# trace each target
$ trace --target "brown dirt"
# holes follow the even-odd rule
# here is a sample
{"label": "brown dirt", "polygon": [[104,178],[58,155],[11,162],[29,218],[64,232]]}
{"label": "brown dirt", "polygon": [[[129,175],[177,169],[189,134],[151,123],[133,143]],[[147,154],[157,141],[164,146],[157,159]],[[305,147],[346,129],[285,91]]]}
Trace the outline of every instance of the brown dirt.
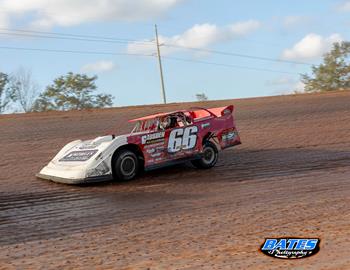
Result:
{"label": "brown dirt", "polygon": [[[0,269],[282,269],[350,269],[350,92],[335,93],[208,102],[200,105],[211,106],[235,103],[237,111],[237,121],[243,143],[240,147],[223,151],[217,166],[210,171],[200,171],[188,165],[181,165],[144,174],[134,181],[126,183],[109,183],[84,186],[67,186],[36,179],[35,175],[65,143],[78,138],[88,138],[103,134],[112,127],[125,133],[130,127],[126,120],[137,116],[195,105],[190,103],[110,109],[81,112],[49,113],[0,116]],[[278,237],[282,236],[309,237],[321,237],[321,250],[317,255],[306,259],[291,261],[274,259],[259,253],[259,247],[266,237]]]}

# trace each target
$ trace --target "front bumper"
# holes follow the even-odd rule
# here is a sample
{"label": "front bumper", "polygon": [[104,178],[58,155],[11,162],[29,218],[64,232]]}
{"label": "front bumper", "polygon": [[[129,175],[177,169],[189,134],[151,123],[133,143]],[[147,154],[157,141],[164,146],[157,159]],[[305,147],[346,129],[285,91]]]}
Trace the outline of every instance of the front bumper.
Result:
{"label": "front bumper", "polygon": [[92,183],[106,181],[113,179],[111,171],[100,171],[95,168],[91,170],[89,167],[89,164],[83,163],[72,163],[74,162],[68,163],[68,162],[63,164],[56,161],[55,162],[51,161],[48,165],[43,168],[36,176],[39,178],[53,181],[58,183],[71,184],[77,184]]}
{"label": "front bumper", "polygon": [[35,175],[38,178],[52,181],[57,183],[61,183],[65,184],[74,185],[82,184],[95,183],[109,181],[113,179],[113,176],[111,175],[106,175],[77,179],[66,178],[48,175],[47,175],[39,173]]}

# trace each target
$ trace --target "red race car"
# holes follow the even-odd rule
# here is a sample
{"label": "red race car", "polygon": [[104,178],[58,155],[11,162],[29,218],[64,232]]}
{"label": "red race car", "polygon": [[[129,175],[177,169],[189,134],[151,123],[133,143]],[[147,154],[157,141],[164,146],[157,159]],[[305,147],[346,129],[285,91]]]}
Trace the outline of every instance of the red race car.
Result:
{"label": "red race car", "polygon": [[114,179],[121,180],[129,180],[134,178],[140,170],[150,170],[182,162],[189,161],[197,168],[206,169],[213,167],[217,163],[219,150],[234,146],[241,143],[239,135],[234,122],[233,113],[235,107],[231,106],[207,109],[203,108],[196,108],[152,115],[136,119],[129,120],[136,125],[130,134],[116,136],[112,135],[98,137],[93,140],[84,141],[78,140],[67,144],[48,165],[44,167],[37,176],[42,178],[65,183],[74,184],[101,181]]}

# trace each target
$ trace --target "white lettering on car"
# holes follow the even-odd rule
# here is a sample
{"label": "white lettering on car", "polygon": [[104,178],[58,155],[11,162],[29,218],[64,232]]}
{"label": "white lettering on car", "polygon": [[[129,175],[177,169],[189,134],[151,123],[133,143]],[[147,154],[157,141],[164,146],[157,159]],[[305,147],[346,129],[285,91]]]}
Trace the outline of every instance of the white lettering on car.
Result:
{"label": "white lettering on car", "polygon": [[184,129],[176,129],[172,130],[169,136],[168,147],[168,151],[169,153],[173,153],[177,152],[181,150],[188,150],[193,148],[196,146],[197,140],[198,127],[196,126],[192,126]]}
{"label": "white lettering on car", "polygon": [[165,135],[165,132],[160,132],[156,133],[149,134],[142,136],[141,141],[142,139],[142,144],[148,144],[154,142],[158,142],[160,140],[164,139]]}

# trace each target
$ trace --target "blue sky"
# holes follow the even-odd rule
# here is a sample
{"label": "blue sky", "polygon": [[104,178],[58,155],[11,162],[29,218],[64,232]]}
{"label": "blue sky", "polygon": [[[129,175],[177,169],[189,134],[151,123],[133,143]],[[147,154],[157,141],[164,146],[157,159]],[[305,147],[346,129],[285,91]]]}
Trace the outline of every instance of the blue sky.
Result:
{"label": "blue sky", "polygon": [[[168,0],[72,0],[0,0],[0,38],[2,47],[12,47],[94,51],[145,54],[152,54],[156,51],[153,43],[109,43],[65,40],[6,35],[10,29],[16,29],[111,37],[141,41],[151,41],[154,37],[154,23],[158,24],[161,43],[178,47],[173,47],[161,46],[167,96],[169,102],[194,101],[196,93],[203,92],[211,99],[220,99],[275,95],[302,89],[298,74],[310,71],[310,65],[273,62],[184,49],[179,47],[191,47],[276,59],[316,64],[320,62],[322,54],[329,50],[333,42],[350,39],[349,33],[350,19],[350,1],[322,0],[257,1],[249,0],[244,1]],[[105,92],[115,95],[115,106],[161,103],[159,73],[156,58],[124,55],[120,56],[40,52],[0,49],[0,71],[10,73],[22,67],[31,69],[34,77],[43,90],[55,78],[68,72],[86,72],[91,75],[97,74],[99,78],[97,82],[100,92]],[[172,60],[165,57],[175,57],[185,59],[246,67],[238,68]],[[251,70],[250,68],[273,70],[277,72]]]}

